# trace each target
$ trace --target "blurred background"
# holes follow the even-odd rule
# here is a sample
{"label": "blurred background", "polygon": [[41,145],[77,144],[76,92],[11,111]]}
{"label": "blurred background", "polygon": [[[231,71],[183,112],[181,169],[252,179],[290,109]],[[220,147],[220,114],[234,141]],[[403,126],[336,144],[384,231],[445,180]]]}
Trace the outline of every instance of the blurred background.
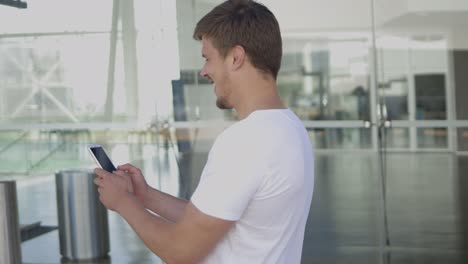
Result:
{"label": "blurred background", "polygon": [[[313,144],[316,162],[315,191],[306,231],[302,263],[468,263],[468,195],[463,191],[468,185],[468,122],[468,0],[328,0],[262,0],[279,20],[283,38],[283,60],[278,79],[279,90],[285,104],[303,120]],[[24,225],[36,223],[44,227],[57,227],[57,217],[54,172],[65,169],[96,167],[85,147],[90,143],[103,144],[115,164],[132,163],[141,167],[152,186],[177,196],[189,199],[197,184],[209,150],[216,136],[236,120],[236,112],[216,109],[213,85],[199,75],[203,63],[200,43],[191,38],[197,21],[222,0],[111,0],[89,1],[28,0],[26,9],[4,5],[20,1],[2,0],[0,7],[0,180],[17,180],[20,223]],[[148,251],[125,222],[110,212],[111,263],[159,263],[159,259]],[[22,242],[23,263],[60,263],[57,231],[53,230]]]}

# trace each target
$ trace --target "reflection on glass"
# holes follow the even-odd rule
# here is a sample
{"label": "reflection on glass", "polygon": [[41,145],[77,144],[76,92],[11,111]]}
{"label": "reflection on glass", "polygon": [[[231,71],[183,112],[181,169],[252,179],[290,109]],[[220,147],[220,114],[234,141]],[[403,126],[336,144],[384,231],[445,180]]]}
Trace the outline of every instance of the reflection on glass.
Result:
{"label": "reflection on glass", "polygon": [[458,138],[458,150],[461,151],[468,151],[468,128],[459,128],[457,132]]}
{"label": "reflection on glass", "polygon": [[369,95],[369,65],[368,57],[369,47],[365,36],[361,39],[332,40],[324,36],[310,39],[300,39],[288,38],[284,40],[285,52],[281,70],[278,77],[278,85],[280,93],[285,103],[303,120],[370,120]]}
{"label": "reflection on glass", "polygon": [[[13,8],[0,8],[0,17],[10,22],[0,24],[0,121],[26,123],[71,123],[108,121],[125,122],[137,122],[142,125],[154,119],[156,113],[167,120],[172,114],[170,80],[179,78],[179,65],[175,1],[168,1],[163,5],[156,1],[137,3],[133,7],[133,1],[124,1],[122,10],[119,14],[116,38],[111,34],[112,6],[116,1],[103,0],[98,3],[91,2],[93,9],[86,8],[83,4],[70,3],[66,4],[54,0],[44,1],[37,5],[31,4],[20,17]],[[60,10],[60,15],[55,20],[47,21],[39,18],[57,14],[54,10]],[[154,13],[155,5],[160,12]]]}
{"label": "reflection on glass", "polygon": [[71,168],[86,167],[94,163],[86,149],[86,145],[92,141],[89,130],[53,130],[49,131],[43,130],[25,130],[23,131],[0,131],[0,170],[0,174],[48,173],[65,168]]}
{"label": "reflection on glass", "polygon": [[[17,171],[26,171],[27,167],[27,162],[26,156],[27,144],[21,140],[29,135],[29,132],[19,131],[1,131],[0,134],[0,173],[9,173]],[[16,145],[15,147],[15,142],[20,142]]]}
{"label": "reflection on glass", "polygon": [[[100,112],[105,101],[107,76],[108,56],[108,34],[91,34],[78,36],[69,35],[57,37],[52,36],[32,38],[28,37],[0,41],[0,77],[1,81],[0,90],[0,103],[4,106],[0,114],[0,120],[6,120],[10,122],[71,122],[86,121],[95,119],[96,114]],[[77,50],[87,51],[89,52],[77,52]]]}
{"label": "reflection on glass", "polygon": [[447,118],[446,111],[445,83],[445,76],[442,72],[441,74],[421,74],[415,75],[416,105],[416,119],[421,120],[438,120]]}
{"label": "reflection on glass", "polygon": [[417,144],[418,148],[435,148],[433,149],[442,148],[447,148],[448,146],[447,135],[448,135],[447,130],[447,128],[417,128]]}
{"label": "reflection on glass", "polygon": [[379,66],[378,71],[378,80],[379,86],[378,93],[386,104],[387,118],[394,120],[440,120],[447,119],[446,98],[446,77],[450,69],[449,64],[448,39],[442,35],[417,32],[408,27],[408,32],[401,32],[397,33],[384,26],[377,33],[377,42]]}
{"label": "reflection on glass", "polygon": [[385,112],[384,116],[390,120],[408,120],[409,116],[408,109],[408,86],[407,81],[405,77],[400,77],[396,76],[386,80],[386,82],[382,83],[379,87],[379,94],[382,98],[384,102],[385,108]]}
{"label": "reflection on glass", "polygon": [[181,79],[178,81],[173,81],[172,85],[174,101],[173,100],[174,116],[174,121],[181,121],[215,120],[231,120],[235,119],[235,111],[225,110],[221,110],[216,107],[216,96],[214,91],[214,87],[207,78],[200,76],[200,70],[186,70],[182,69],[180,73]]}
{"label": "reflection on glass", "polygon": [[311,141],[315,149],[367,149],[371,147],[371,141],[370,130],[365,128],[317,128],[313,129],[308,130]]}
{"label": "reflection on glass", "polygon": [[461,120],[468,120],[468,104],[466,104],[466,98],[468,98],[468,80],[467,76],[468,62],[468,44],[462,49],[456,49],[451,52],[451,56],[453,60],[454,86],[456,119]]}
{"label": "reflection on glass", "polygon": [[408,128],[389,128],[385,130],[386,135],[385,133],[386,138],[382,141],[383,145],[383,148],[394,149],[405,149],[410,147],[409,130]]}

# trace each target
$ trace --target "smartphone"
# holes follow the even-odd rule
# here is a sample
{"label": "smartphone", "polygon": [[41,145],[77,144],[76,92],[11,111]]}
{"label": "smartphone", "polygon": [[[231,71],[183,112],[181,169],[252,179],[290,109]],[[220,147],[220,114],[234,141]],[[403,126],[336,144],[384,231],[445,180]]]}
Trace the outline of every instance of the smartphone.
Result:
{"label": "smartphone", "polygon": [[87,146],[87,147],[91,155],[99,167],[107,171],[112,173],[112,172],[117,170],[116,168],[106,153],[101,145],[95,144],[91,144]]}

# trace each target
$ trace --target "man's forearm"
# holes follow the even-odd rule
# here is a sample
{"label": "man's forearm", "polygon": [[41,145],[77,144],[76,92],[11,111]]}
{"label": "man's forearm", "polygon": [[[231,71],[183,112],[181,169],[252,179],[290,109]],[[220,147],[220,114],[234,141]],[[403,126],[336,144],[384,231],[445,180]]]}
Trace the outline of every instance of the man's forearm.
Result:
{"label": "man's forearm", "polygon": [[194,263],[206,254],[206,251],[200,250],[196,250],[193,246],[187,245],[187,242],[193,242],[193,239],[188,239],[191,237],[182,237],[189,232],[180,231],[176,231],[178,223],[170,222],[160,217],[153,215],[146,210],[143,205],[132,197],[124,200],[117,212],[125,219],[138,235],[149,249],[167,263]]}
{"label": "man's forearm", "polygon": [[170,221],[174,222],[178,222],[180,218],[181,218],[183,214],[188,201],[168,194],[158,190],[150,187],[150,190],[147,195],[144,202],[144,206],[148,209],[154,212],[164,218]]}

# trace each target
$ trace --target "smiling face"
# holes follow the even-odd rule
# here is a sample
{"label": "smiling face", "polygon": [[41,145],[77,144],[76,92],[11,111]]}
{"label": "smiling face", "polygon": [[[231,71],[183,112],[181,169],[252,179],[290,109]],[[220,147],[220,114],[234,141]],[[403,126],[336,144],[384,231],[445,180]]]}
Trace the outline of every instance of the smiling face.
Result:
{"label": "smiling face", "polygon": [[215,89],[215,93],[217,98],[216,104],[218,108],[223,109],[232,109],[233,107],[229,101],[232,90],[229,84],[229,73],[226,61],[220,54],[216,48],[212,44],[210,40],[206,38],[202,38],[202,55],[205,59],[205,63],[202,69],[200,75],[210,80],[210,82],[214,84]]}

